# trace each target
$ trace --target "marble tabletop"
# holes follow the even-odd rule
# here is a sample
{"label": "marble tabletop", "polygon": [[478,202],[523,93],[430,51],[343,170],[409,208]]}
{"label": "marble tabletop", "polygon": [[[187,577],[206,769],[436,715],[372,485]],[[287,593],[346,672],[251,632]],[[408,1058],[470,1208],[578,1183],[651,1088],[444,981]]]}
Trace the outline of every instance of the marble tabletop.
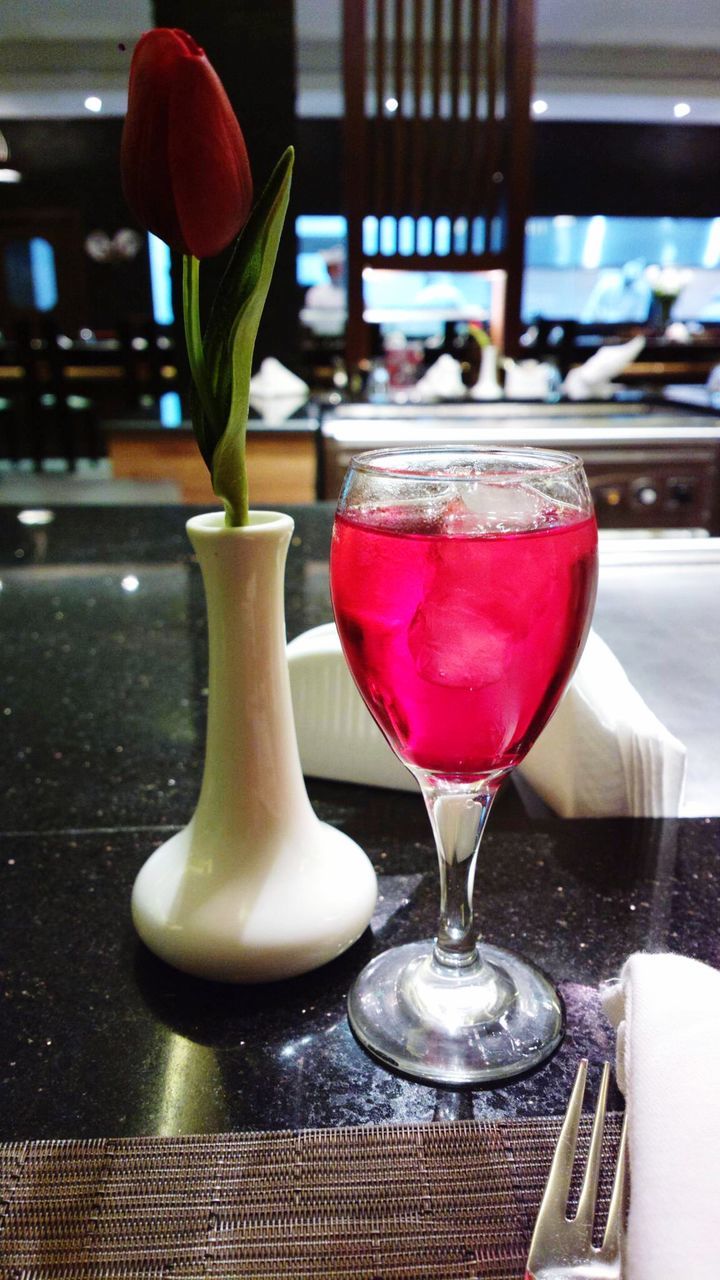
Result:
{"label": "marble tabletop", "polygon": [[[0,507],[1,661],[4,778],[0,846],[0,1139],[195,1133],[240,1129],[556,1114],[564,1109],[578,1057],[588,1054],[594,1067],[613,1052],[613,1036],[598,1007],[597,988],[637,948],[677,950],[720,966],[720,819],[561,821],[507,787],[492,814],[477,874],[477,911],[484,935],[533,959],[558,981],[567,1009],[567,1035],[555,1058],[534,1073],[497,1089],[453,1090],[425,1086],[387,1071],[365,1055],[348,1028],[343,1004],[351,979],[374,951],[433,933],[437,886],[427,820],[418,796],[309,779],[308,792],[320,816],[351,834],[367,851],[380,875],[380,900],[372,928],[344,957],[305,977],[267,987],[243,988],[211,984],[180,975],[151,956],[134,935],[129,912],[130,887],[143,860],[192,813],[200,778],[207,688],[206,632],[202,585],[184,530],[189,508],[57,508],[50,523],[22,523],[17,508]],[[323,504],[290,510],[297,522],[285,580],[289,637],[330,618],[327,565],[332,508]]]}

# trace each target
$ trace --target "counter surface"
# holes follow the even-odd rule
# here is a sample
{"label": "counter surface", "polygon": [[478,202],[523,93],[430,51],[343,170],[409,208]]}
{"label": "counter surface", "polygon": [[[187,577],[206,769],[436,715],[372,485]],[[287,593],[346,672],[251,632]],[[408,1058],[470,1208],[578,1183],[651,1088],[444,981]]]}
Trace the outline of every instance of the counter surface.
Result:
{"label": "counter surface", "polygon": [[[533,959],[557,979],[567,1007],[568,1035],[554,1059],[532,1075],[494,1090],[443,1090],[408,1081],[376,1065],[355,1042],[346,1023],[343,1001],[354,975],[374,951],[433,932],[437,886],[427,818],[417,796],[309,780],[309,794],[320,815],[361,842],[380,873],[381,896],[373,927],[343,958],[301,979],[262,988],[225,987],[185,978],[151,956],[135,938],[128,911],[133,877],[150,851],[190,817],[200,780],[207,678],[205,619],[201,580],[183,529],[188,508],[58,509],[52,524],[27,526],[7,507],[0,509],[0,554],[5,785],[0,854],[2,1009],[0,1031],[1,1139],[206,1132],[248,1127],[268,1128],[561,1113],[579,1056],[588,1053],[594,1065],[612,1053],[612,1035],[600,1012],[596,987],[636,948],[674,949],[720,965],[720,820],[569,822],[531,815],[510,785],[492,814],[477,878],[477,913],[486,936]],[[322,505],[292,510],[297,524],[287,570],[287,618],[290,637],[329,618],[327,559],[332,509]],[[613,603],[616,630],[637,628],[642,609],[625,611],[619,596]]]}

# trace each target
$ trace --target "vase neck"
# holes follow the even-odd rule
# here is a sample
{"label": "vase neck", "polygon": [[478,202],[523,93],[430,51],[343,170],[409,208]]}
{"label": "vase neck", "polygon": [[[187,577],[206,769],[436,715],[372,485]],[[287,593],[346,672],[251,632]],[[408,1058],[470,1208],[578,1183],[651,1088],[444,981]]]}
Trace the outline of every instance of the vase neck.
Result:
{"label": "vase neck", "polygon": [[277,810],[275,824],[281,824],[284,798],[292,798],[309,808],[298,755],[287,664],[284,607],[284,568],[293,525],[289,517],[279,517],[276,523],[210,531],[188,528],[203,576],[207,606],[209,649],[209,680],[207,736],[204,774],[196,821],[217,822],[217,813],[224,813],[233,825],[258,830],[267,828],[269,806]]}

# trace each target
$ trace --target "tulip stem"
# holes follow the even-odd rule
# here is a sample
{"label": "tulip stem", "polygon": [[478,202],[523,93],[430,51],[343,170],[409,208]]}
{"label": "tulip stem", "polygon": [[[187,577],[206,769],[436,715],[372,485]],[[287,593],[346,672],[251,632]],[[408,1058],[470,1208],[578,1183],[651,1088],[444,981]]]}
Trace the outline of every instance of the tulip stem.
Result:
{"label": "tulip stem", "polygon": [[[204,354],[200,317],[199,298],[199,279],[200,261],[192,255],[183,255],[183,314],[186,345],[192,378],[199,399],[203,414],[209,422],[214,424],[216,409]],[[205,434],[203,426],[194,419],[193,426],[197,436]],[[203,439],[198,440],[203,452]]]}

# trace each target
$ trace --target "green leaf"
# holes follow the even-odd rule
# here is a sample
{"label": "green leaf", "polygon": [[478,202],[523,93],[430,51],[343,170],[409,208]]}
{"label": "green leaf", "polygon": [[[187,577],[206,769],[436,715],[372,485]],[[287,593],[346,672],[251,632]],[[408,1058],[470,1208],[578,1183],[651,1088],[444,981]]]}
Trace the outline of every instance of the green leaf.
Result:
{"label": "green leaf", "polygon": [[278,163],[236,245],[234,253],[219,287],[204,338],[204,357],[214,410],[212,421],[205,412],[201,422],[201,448],[207,460],[210,455],[213,487],[225,506],[227,524],[246,524],[248,507],[245,448],[252,360],[257,333],[274,268],[281,234],[288,205],[294,155],[293,149],[289,147]]}
{"label": "green leaf", "polygon": [[206,365],[201,332],[199,308],[199,274],[200,264],[197,258],[189,255],[183,255],[183,315],[186,345],[192,377],[191,414],[194,432],[202,455],[210,470],[212,462],[212,451],[208,446],[208,423],[214,420],[216,411]]}

